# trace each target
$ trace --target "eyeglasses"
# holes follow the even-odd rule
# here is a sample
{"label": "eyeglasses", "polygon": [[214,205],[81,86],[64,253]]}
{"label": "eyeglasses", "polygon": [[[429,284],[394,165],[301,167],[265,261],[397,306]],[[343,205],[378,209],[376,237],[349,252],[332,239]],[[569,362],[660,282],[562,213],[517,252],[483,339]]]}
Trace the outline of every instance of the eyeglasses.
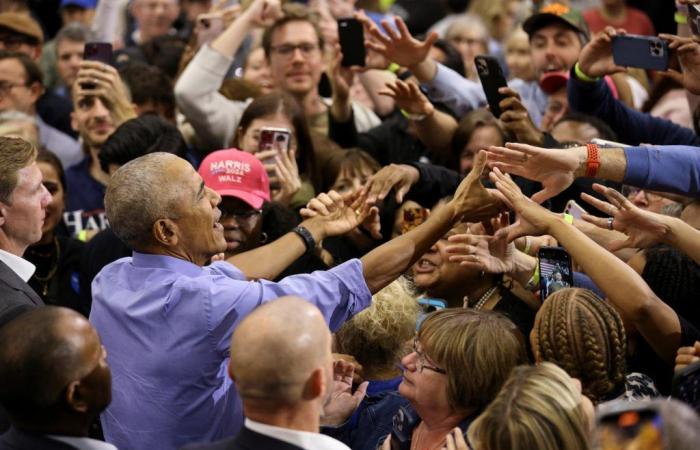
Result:
{"label": "eyeglasses", "polygon": [[0,81],[0,97],[4,97],[4,96],[8,95],[11,90],[16,87],[26,87],[26,84],[17,83],[13,83],[8,81]]}
{"label": "eyeglasses", "polygon": [[220,219],[229,218],[233,218],[237,220],[246,221],[250,220],[258,216],[262,213],[262,209],[247,209],[231,210],[221,209],[222,214]]}
{"label": "eyeglasses", "polygon": [[319,45],[314,43],[302,43],[300,44],[284,44],[277,46],[272,46],[271,50],[281,56],[290,57],[297,49],[301,51],[302,55],[306,57],[310,56],[319,49]]}
{"label": "eyeglasses", "polygon": [[425,355],[419,349],[418,342],[418,336],[415,336],[413,343],[413,351],[417,356],[417,365],[418,371],[422,373],[424,369],[426,369],[442,374],[448,373],[443,369],[433,366],[426,364],[427,359]]}

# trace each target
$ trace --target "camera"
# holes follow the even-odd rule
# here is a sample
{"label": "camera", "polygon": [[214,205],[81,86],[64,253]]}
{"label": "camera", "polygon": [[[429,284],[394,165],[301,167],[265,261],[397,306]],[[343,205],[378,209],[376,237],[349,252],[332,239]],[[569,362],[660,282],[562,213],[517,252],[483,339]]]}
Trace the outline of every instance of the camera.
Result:
{"label": "camera", "polygon": [[661,42],[659,41],[654,40],[649,42],[650,50],[651,55],[655,57],[663,57],[664,55],[664,48]]}

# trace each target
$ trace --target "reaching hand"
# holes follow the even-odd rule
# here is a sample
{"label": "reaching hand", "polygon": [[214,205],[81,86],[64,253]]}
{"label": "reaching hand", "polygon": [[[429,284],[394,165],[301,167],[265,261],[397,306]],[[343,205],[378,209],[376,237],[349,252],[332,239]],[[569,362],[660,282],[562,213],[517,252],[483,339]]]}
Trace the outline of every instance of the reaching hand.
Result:
{"label": "reaching hand", "polygon": [[[612,229],[623,232],[627,235],[627,239],[612,241],[609,245],[609,250],[614,252],[623,248],[647,248],[662,242],[664,237],[669,232],[666,223],[669,217],[639,208],[617,191],[599,184],[593,184],[594,190],[604,195],[609,202],[603,201],[584,193],[581,196],[583,200],[600,210],[612,216]],[[610,220],[585,214],[581,217],[586,221],[604,229],[610,229]]]}
{"label": "reaching hand", "polygon": [[493,166],[498,167],[501,171],[510,173],[540,182],[543,186],[543,190],[536,193],[532,196],[532,200],[540,203],[558,194],[571,185],[575,177],[574,173],[581,163],[573,149],[547,149],[524,144],[508,143],[505,148],[492,146],[488,150],[489,161],[493,161]]}
{"label": "reaching hand", "polygon": [[503,196],[508,206],[516,212],[517,218],[516,222],[506,227],[501,229],[496,233],[496,237],[507,236],[507,241],[510,242],[521,236],[549,234],[548,230],[553,220],[556,220],[556,216],[535,202],[523,195],[519,187],[513,181],[509,175],[503,173],[496,167],[490,174],[490,178],[495,184],[498,190]]}
{"label": "reaching hand", "polygon": [[109,65],[96,61],[91,61],[85,60],[81,62],[79,71],[73,87],[78,96],[95,96],[105,100],[109,109],[113,116],[114,125],[117,126],[130,119],[136,117],[136,113],[129,97],[128,91],[115,68]]}
{"label": "reaching hand", "polygon": [[693,37],[683,37],[667,34],[660,34],[659,37],[669,41],[669,49],[676,50],[682,69],[680,76],[680,80],[685,88],[693,94],[700,94],[700,43]]}
{"label": "reaching hand", "polygon": [[367,218],[370,214],[370,206],[366,204],[361,196],[354,200],[351,205],[347,205],[344,201],[341,195],[334,191],[330,191],[327,193],[322,193],[310,200],[306,207],[300,210],[300,215],[304,218],[323,221],[324,236],[336,236],[344,234],[355,228]]}
{"label": "reaching hand", "polygon": [[333,384],[331,393],[328,400],[323,409],[322,420],[322,425],[338,425],[347,421],[366,395],[368,382],[361,383],[353,394],[352,389],[352,383],[355,366],[351,363],[343,360],[336,360],[333,364]]}
{"label": "reaching hand", "polygon": [[579,67],[582,72],[590,77],[600,77],[626,71],[626,68],[615,64],[612,51],[612,43],[614,36],[625,34],[625,30],[619,29],[617,30],[608,26],[594,37],[590,42],[583,47],[579,56]]}
{"label": "reaching hand", "polygon": [[365,62],[365,67],[358,69],[361,70],[367,70],[372,69],[385,70],[389,67],[390,62],[383,54],[372,49],[370,42],[379,43],[373,36],[372,29],[376,29],[376,24],[365,14],[364,10],[362,10],[355,12],[354,17],[356,19],[363,25],[366,55]]}
{"label": "reaching hand", "polygon": [[241,17],[243,17],[252,25],[257,27],[264,28],[271,26],[278,18],[282,16],[282,12],[281,5],[279,0],[254,0],[247,9],[243,12]]}
{"label": "reaching hand", "polygon": [[[509,273],[514,270],[514,261],[513,256],[515,249],[514,243],[508,243],[506,235],[492,236],[465,234],[457,234],[449,237],[448,241],[453,245],[446,246],[446,251],[450,254],[449,259],[452,263],[457,261],[460,265],[493,274]],[[508,214],[504,213],[498,218],[491,219],[491,223],[495,231],[507,227],[509,218]]]}
{"label": "reaching hand", "polygon": [[349,100],[351,86],[352,86],[355,75],[354,71],[349,67],[341,66],[343,55],[339,45],[337,43],[334,48],[335,52],[332,58],[331,63],[329,68],[330,78],[334,100],[346,102]]}
{"label": "reaching hand", "polygon": [[428,35],[425,41],[420,41],[414,38],[410,33],[405,23],[400,17],[396,17],[395,22],[397,31],[392,28],[385,19],[381,23],[386,34],[383,33],[375,26],[370,29],[370,34],[376,39],[366,43],[370,49],[378,52],[390,61],[406,67],[412,66],[422,62],[427,58],[431,47],[438,38],[437,33],[433,32]]}
{"label": "reaching hand", "polygon": [[367,199],[367,203],[374,205],[385,198],[393,188],[395,191],[397,203],[402,203],[404,195],[410,190],[411,186],[419,180],[419,171],[414,166],[399,164],[392,164],[384,167],[370,178],[365,185],[362,193]]}
{"label": "reaching hand", "polygon": [[482,150],[474,158],[473,168],[460,184],[455,193],[452,202],[456,207],[457,213],[463,217],[463,219],[472,222],[477,222],[488,219],[497,215],[503,208],[503,203],[501,197],[493,190],[489,190],[484,187],[481,181],[482,174],[486,166],[487,158],[486,152]]}
{"label": "reaching hand", "polygon": [[413,114],[422,114],[427,116],[432,114],[436,110],[430,101],[420,90],[417,84],[412,82],[406,82],[397,79],[392,83],[387,83],[385,89],[379,92],[380,95],[384,95],[394,99],[398,107],[407,112]]}
{"label": "reaching hand", "polygon": [[454,429],[446,435],[446,445],[442,450],[469,450],[464,435],[463,431],[458,427]]}
{"label": "reaching hand", "polygon": [[528,111],[523,104],[518,93],[512,89],[507,87],[503,87],[499,89],[499,93],[508,96],[499,103],[502,112],[499,118],[507,130],[513,134],[518,142],[534,145],[542,145],[544,141],[544,135],[533,123]]}

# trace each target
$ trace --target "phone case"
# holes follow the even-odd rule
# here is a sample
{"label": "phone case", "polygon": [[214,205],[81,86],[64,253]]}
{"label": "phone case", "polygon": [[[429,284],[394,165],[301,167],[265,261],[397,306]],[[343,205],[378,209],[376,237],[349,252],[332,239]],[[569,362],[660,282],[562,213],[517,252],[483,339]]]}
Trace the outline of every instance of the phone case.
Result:
{"label": "phone case", "polygon": [[366,54],[364,42],[364,31],[362,25],[357,19],[351,18],[337,20],[338,28],[339,41],[343,55],[341,64],[343,67],[358,66],[365,66],[365,62]]}
{"label": "phone case", "polygon": [[667,42],[657,37],[650,36],[628,35],[614,36],[612,48],[614,63],[621,66],[663,71],[668,68],[669,51]]}
{"label": "phone case", "polygon": [[107,64],[112,64],[113,51],[111,43],[99,42],[89,42],[85,44],[84,51],[84,60],[93,61],[98,61]]}
{"label": "phone case", "polygon": [[695,36],[700,36],[700,5],[688,5],[688,25]]}
{"label": "phone case", "polygon": [[502,113],[499,103],[506,97],[498,92],[499,88],[508,86],[501,67],[499,63],[494,57],[486,55],[479,55],[475,57],[475,63],[480,80],[491,112],[497,119]]}

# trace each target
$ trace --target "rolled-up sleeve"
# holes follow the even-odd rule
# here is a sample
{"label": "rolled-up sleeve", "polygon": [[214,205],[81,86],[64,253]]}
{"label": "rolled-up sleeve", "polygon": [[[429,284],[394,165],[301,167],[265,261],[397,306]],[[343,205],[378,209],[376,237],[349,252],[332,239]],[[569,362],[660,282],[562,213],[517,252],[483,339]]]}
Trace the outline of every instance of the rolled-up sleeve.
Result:
{"label": "rolled-up sleeve", "polygon": [[628,147],[624,149],[627,162],[625,175],[623,183],[647,189],[663,191],[670,191],[694,197],[700,197],[700,147],[671,145],[669,146],[650,146]]}

